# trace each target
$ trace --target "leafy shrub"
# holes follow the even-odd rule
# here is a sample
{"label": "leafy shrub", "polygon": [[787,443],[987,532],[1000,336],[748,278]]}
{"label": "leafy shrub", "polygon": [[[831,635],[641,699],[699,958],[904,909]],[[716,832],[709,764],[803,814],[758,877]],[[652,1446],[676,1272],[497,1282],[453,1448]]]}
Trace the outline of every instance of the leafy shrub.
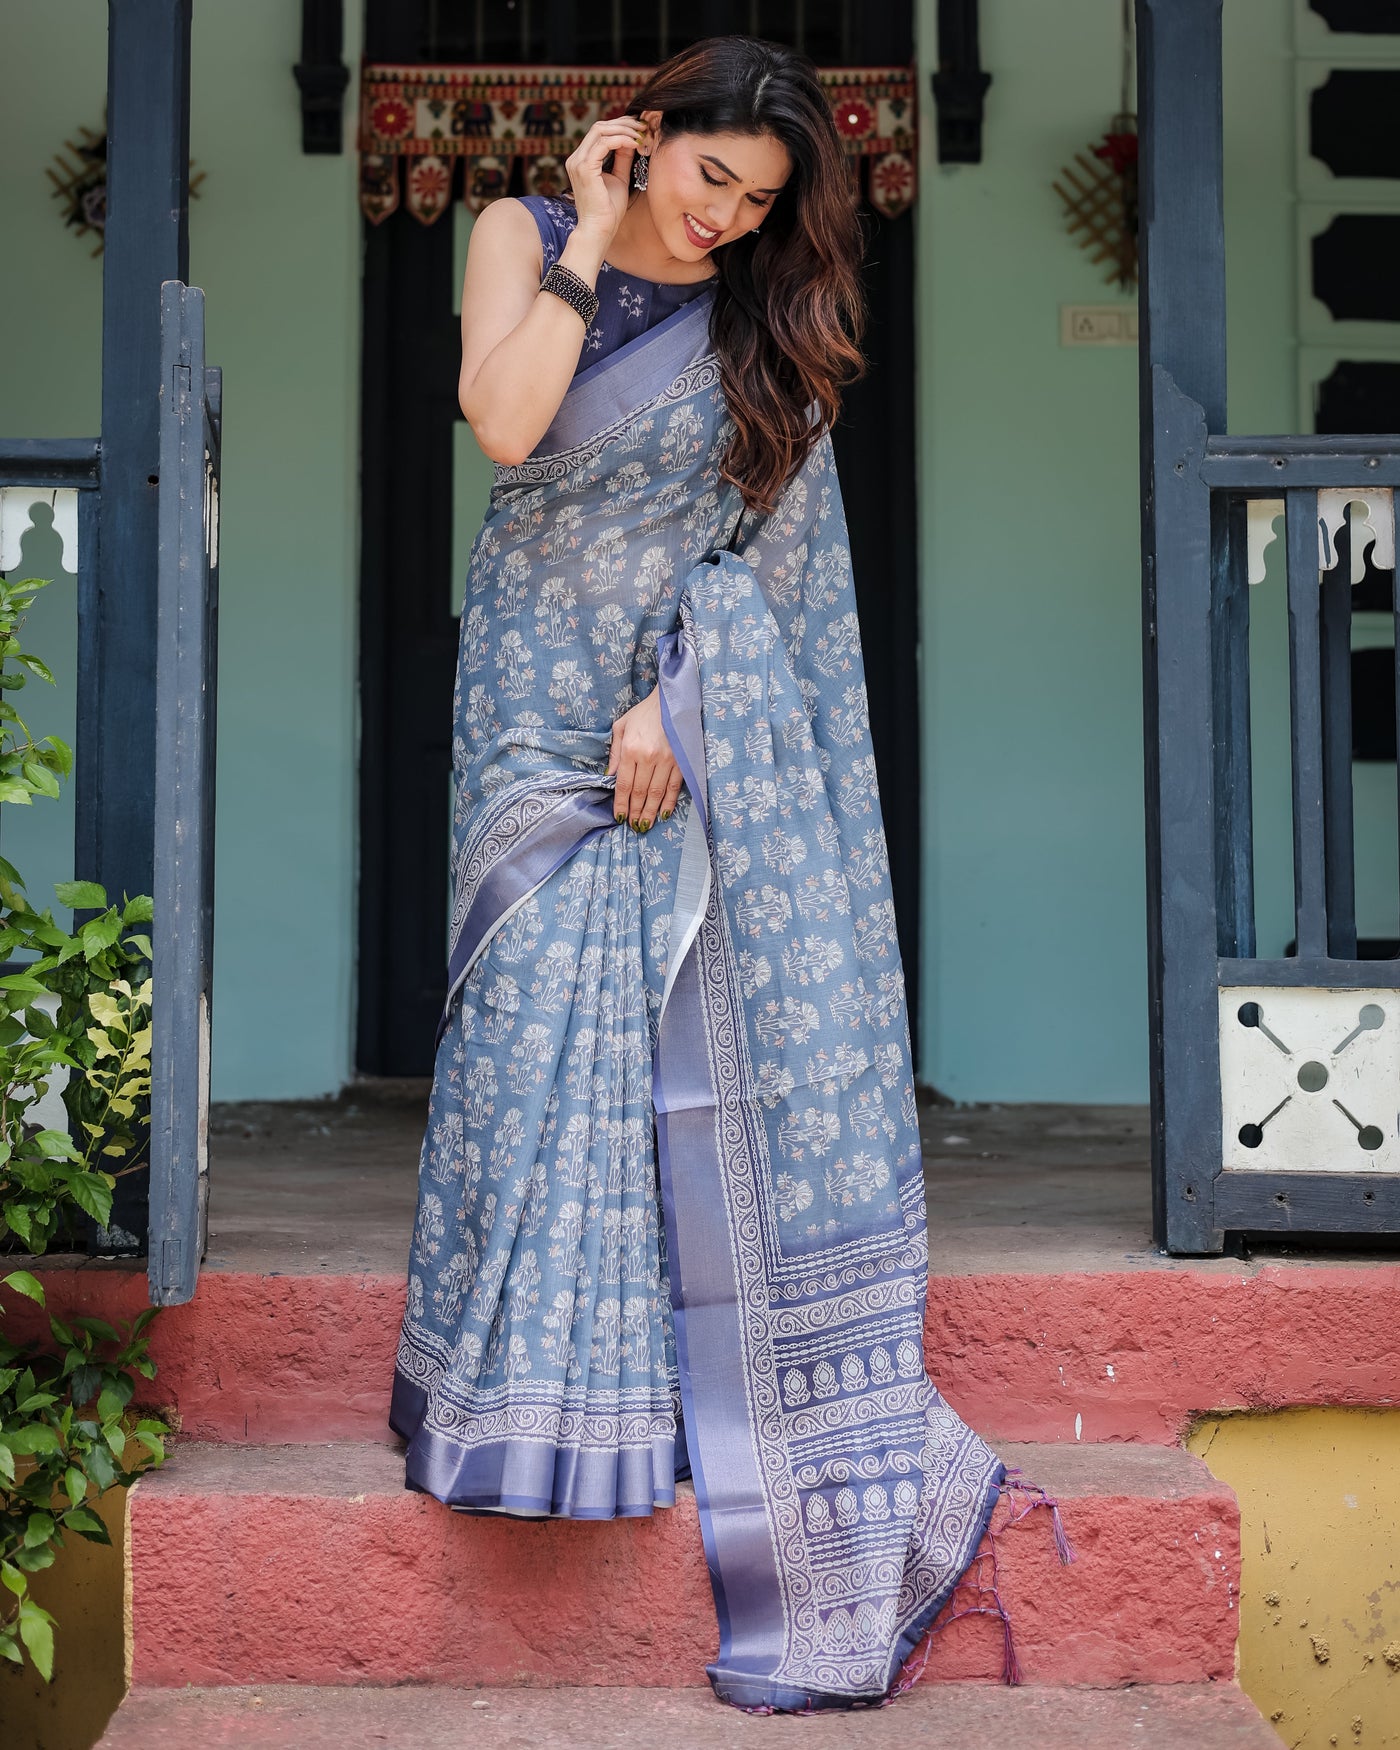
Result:
{"label": "leafy shrub", "polygon": [[[72,931],[32,907],[17,869],[0,857],[0,960],[11,967],[0,979],[0,1243],[40,1256],[58,1238],[70,1238],[81,1215],[107,1225],[116,1173],[139,1170],[149,1132],[151,992],[150,898],[142,895],[111,906],[102,887],[88,881],[59,884],[55,896],[76,913]],[[136,1378],[154,1376],[145,1331],[156,1309],[146,1309],[122,1332],[96,1318],[48,1319],[53,1349],[11,1340],[0,1305],[0,1638],[0,1656],[22,1664],[25,1651],[46,1681],[52,1675],[54,1619],[29,1596],[29,1576],[51,1565],[67,1531],[106,1544],[110,1536],[92,1504],[109,1488],[126,1485],[164,1456],[165,1424],[130,1411]],[[0,581],[0,803],[29,805],[38,797],[56,798],[72,764],[71,750],[55,735],[36,742],[8,696],[33,678],[54,681],[46,665],[20,648],[19,629],[41,583]],[[67,1129],[44,1125],[34,1110],[63,1072]],[[43,1306],[43,1286],[29,1270],[15,1269],[0,1284]]]}

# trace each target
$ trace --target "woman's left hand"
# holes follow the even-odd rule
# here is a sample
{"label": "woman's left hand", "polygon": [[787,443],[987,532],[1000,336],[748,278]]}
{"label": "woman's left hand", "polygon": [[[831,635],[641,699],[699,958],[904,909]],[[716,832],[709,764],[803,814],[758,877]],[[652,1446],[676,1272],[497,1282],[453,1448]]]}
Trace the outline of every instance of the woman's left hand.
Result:
{"label": "woman's left hand", "polygon": [[655,689],[643,700],[620,716],[613,725],[608,774],[616,774],[615,811],[617,822],[628,821],[638,832],[646,832],[658,818],[668,818],[676,807],[683,779],[662,726],[659,691]]}

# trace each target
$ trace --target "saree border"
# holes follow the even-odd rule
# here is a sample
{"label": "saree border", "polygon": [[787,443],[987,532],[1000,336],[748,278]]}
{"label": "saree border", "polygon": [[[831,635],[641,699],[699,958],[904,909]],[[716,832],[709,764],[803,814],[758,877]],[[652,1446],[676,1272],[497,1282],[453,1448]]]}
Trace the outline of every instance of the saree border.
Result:
{"label": "saree border", "polygon": [[451,916],[447,990],[434,1044],[440,1043],[449,1021],[452,1006],[478,958],[505,923],[583,844],[615,825],[611,787],[598,780],[569,777],[562,782],[556,778],[531,786],[515,785],[494,806],[482,805],[483,820],[465,844],[454,873],[454,902]]}
{"label": "saree border", "polygon": [[[643,416],[719,382],[719,361],[709,349],[709,313],[714,297],[707,293],[690,301],[653,328],[634,338],[584,373],[567,392],[554,419],[530,457],[516,465],[495,464],[492,505],[516,485],[550,483],[563,478],[598,455]],[[644,387],[660,377],[666,386],[658,393]]]}
{"label": "saree border", "polygon": [[[922,1362],[915,1404],[926,1420],[924,1487],[904,1545],[902,1585],[886,1607],[894,1616],[887,1646],[842,1661],[824,1647],[817,1611],[818,1586],[805,1536],[799,1487],[784,1437],[773,1319],[763,1171],[740,1171],[736,1161],[762,1162],[766,1147],[746,1097],[745,1048],[722,905],[712,881],[693,900],[704,913],[681,923],[684,963],[668,965],[668,1002],[659,1019],[653,1076],[659,1166],[684,1423],[719,1628],[719,1654],[707,1671],[717,1696],[740,1707],[790,1711],[879,1701],[953,1592],[987,1528],[1006,1474],[1000,1461],[943,1406]],[[683,597],[680,630],[658,644],[662,725],[695,803],[687,834],[709,836],[700,676]],[[893,1276],[882,1296],[842,1296],[839,1311],[863,1319],[919,1300],[918,1268],[927,1250],[888,1231],[878,1238],[887,1253],[868,1273]],[[923,1213],[922,1182],[899,1185],[906,1234]],[[791,1331],[809,1314],[819,1327],[831,1316],[821,1303],[780,1314]],[[925,1533],[952,1530],[953,1548]],[[944,1435],[935,1463],[928,1448]]]}

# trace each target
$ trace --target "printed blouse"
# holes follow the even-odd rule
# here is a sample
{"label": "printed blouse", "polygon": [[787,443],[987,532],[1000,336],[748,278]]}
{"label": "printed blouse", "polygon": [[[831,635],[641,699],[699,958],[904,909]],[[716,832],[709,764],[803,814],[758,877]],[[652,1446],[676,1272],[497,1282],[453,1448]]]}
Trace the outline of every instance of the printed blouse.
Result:
{"label": "printed blouse", "polygon": [[[652,327],[705,290],[709,280],[683,284],[666,284],[624,273],[605,261],[601,266],[595,287],[599,300],[599,311],[584,340],[577,371],[590,367],[628,341]],[[570,200],[534,195],[518,197],[535,219],[543,247],[543,272],[547,272],[558,258],[577,221],[577,209]]]}

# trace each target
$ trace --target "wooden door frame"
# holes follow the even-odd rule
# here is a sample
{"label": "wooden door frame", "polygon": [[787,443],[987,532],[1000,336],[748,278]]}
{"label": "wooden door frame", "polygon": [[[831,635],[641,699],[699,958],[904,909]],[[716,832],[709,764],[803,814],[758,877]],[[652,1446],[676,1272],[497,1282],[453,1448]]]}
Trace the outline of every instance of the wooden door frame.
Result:
{"label": "wooden door frame", "polygon": [[[445,986],[451,702],[457,635],[448,611],[452,529],[439,507],[450,500],[459,338],[453,307],[451,218],[425,227],[402,209],[377,226],[365,225],[362,343],[358,1005],[355,1062],[360,1073],[406,1077],[430,1072],[434,1032]],[[871,727],[884,801],[899,936],[916,1039],[919,988],[920,760],[918,669],[918,556],[914,350],[914,213],[887,220],[864,208],[869,228],[870,374],[852,388],[833,438],[847,511],[869,686]],[[366,59],[412,65],[427,60],[429,0],[366,0]],[[856,63],[896,64],[913,59],[913,5],[866,9]],[[549,61],[572,60],[573,10],[553,4],[546,9]],[[702,26],[713,33],[729,27],[726,0],[703,0]]]}

